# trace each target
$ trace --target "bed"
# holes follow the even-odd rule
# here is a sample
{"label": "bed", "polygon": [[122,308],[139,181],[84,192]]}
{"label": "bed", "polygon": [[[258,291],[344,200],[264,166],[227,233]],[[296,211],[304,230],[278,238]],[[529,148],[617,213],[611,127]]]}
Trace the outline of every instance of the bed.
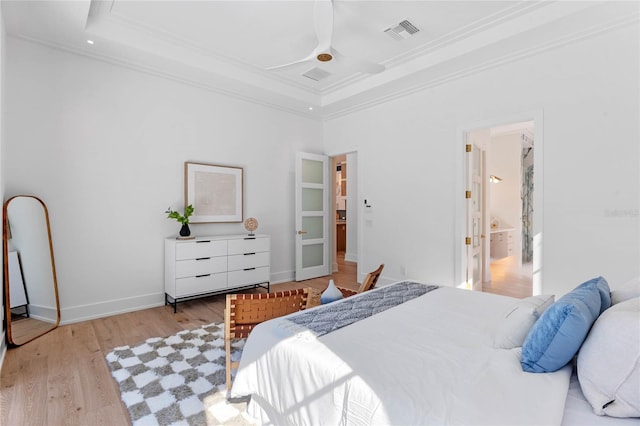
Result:
{"label": "bed", "polygon": [[[438,288],[325,333],[294,322],[297,317],[329,309],[327,304],[257,325],[247,341],[230,395],[234,397],[252,395],[247,412],[264,424],[355,424],[380,424],[535,425],[586,424],[590,420],[613,425],[637,424],[638,419],[618,419],[593,415],[573,376],[571,363],[553,372],[536,374],[523,371],[521,364],[522,347],[496,348],[496,332],[518,299],[445,287]],[[385,291],[383,287],[335,303],[354,303],[369,293]]]}

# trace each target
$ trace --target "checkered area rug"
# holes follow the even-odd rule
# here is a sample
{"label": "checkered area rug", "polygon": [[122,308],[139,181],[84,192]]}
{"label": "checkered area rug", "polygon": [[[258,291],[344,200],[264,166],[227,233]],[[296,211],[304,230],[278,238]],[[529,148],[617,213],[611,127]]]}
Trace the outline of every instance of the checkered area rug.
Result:
{"label": "checkered area rug", "polygon": [[[225,373],[224,324],[213,323],[194,330],[185,330],[166,338],[151,338],[136,346],[124,346],[116,348],[106,356],[106,360],[120,388],[122,400],[128,409],[133,425],[204,425],[227,424],[246,425],[253,424],[253,420],[245,413],[246,401],[238,401],[231,403],[226,400]],[[232,359],[236,361],[240,358],[244,340],[237,340],[232,346]]]}

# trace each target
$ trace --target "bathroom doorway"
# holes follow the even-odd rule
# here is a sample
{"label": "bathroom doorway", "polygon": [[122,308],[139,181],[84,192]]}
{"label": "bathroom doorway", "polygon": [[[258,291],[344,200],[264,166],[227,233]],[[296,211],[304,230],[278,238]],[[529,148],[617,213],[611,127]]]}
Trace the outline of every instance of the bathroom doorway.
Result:
{"label": "bathroom doorway", "polygon": [[534,196],[533,174],[534,168],[534,121],[523,121],[509,124],[474,130],[468,133],[468,141],[481,148],[484,155],[484,170],[482,174],[482,184],[479,189],[482,193],[482,223],[478,224],[482,254],[482,264],[479,270],[481,284],[473,282],[473,288],[488,292],[522,298],[533,294],[533,275],[534,239],[533,230]]}

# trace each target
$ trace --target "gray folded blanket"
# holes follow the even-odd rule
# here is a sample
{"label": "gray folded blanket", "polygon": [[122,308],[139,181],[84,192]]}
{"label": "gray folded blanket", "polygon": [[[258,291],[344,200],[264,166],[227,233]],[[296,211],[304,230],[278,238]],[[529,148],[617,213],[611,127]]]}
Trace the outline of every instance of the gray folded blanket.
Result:
{"label": "gray folded blanket", "polygon": [[403,281],[355,296],[336,301],[299,314],[288,317],[287,320],[297,326],[286,327],[291,330],[309,329],[315,336],[321,336],[328,333],[361,320],[437,289],[440,286],[424,284],[410,281]]}

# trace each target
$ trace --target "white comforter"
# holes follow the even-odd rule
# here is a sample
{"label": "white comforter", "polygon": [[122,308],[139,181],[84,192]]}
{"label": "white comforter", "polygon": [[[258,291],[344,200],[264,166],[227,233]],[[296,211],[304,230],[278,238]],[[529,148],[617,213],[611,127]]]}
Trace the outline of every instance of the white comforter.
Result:
{"label": "white comforter", "polygon": [[570,366],[554,373],[538,374],[523,372],[520,365],[520,349],[495,349],[492,345],[495,326],[517,299],[444,287],[403,304],[320,337],[290,331],[284,318],[268,321],[255,328],[246,343],[231,395],[236,396],[253,394],[248,411],[264,423],[304,425],[373,424],[413,425],[417,424],[500,425],[560,425],[571,373]]}

